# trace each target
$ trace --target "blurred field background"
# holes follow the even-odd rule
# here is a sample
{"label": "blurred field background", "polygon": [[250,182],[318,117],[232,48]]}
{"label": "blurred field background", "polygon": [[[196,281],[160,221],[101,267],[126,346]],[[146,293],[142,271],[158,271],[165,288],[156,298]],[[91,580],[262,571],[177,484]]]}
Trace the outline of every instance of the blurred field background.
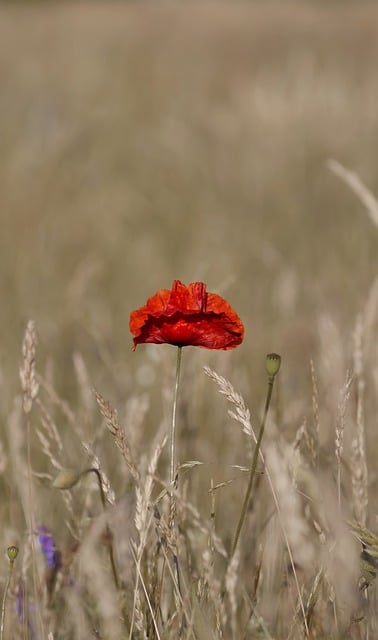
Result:
{"label": "blurred field background", "polygon": [[[318,379],[320,444],[325,465],[333,455],[337,408],[347,369],[353,369],[353,333],[358,313],[363,312],[378,269],[378,234],[360,201],[325,165],[330,157],[356,172],[377,196],[378,192],[377,148],[378,140],[378,7],[373,3],[268,3],[88,3],[4,4],[0,6],[0,289],[2,293],[0,357],[4,496],[10,496],[19,471],[11,462],[12,428],[8,429],[20,389],[18,377],[22,338],[28,318],[35,319],[39,338],[37,368],[70,406],[82,432],[99,455],[106,450],[105,469],[111,478],[116,450],[110,439],[96,443],[102,423],[89,389],[95,387],[116,406],[125,423],[136,402],[146,410],[133,436],[137,448],[150,444],[168,416],[175,355],[172,347],[139,347],[133,355],[128,327],[129,314],[159,288],[169,288],[176,277],[186,283],[201,279],[231,302],[245,323],[246,341],[236,351],[218,354],[194,349],[184,350],[179,458],[212,462],[214,467],[193,471],[193,497],[204,514],[209,510],[209,479],[225,480],[225,464],[245,464],[244,436],[227,415],[225,404],[201,369],[209,363],[241,390],[257,425],[265,393],[264,357],[271,350],[283,355],[278,414],[285,439],[292,441],[304,418],[313,420],[311,358]],[[370,477],[370,524],[374,530],[377,504],[376,441],[378,398],[377,297],[371,297],[366,358],[366,431]],[[79,464],[82,457],[65,418],[58,413],[55,418],[68,451],[66,464]],[[4,547],[11,543],[9,531],[22,538],[22,525],[7,501],[2,508],[5,522]],[[59,506],[47,490],[36,511],[51,526]],[[52,473],[51,465],[34,444],[34,468]],[[219,526],[228,535],[231,486]],[[123,492],[126,480],[114,477],[115,486]],[[234,493],[240,498],[240,483]]]}

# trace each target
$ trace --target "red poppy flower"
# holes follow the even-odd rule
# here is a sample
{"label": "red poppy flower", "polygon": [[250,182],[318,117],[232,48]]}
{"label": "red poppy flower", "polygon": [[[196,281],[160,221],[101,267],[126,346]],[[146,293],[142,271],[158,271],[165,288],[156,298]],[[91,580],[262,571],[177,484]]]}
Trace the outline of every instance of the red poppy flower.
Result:
{"label": "red poppy flower", "polygon": [[187,286],[175,279],[170,290],[160,290],[147,301],[146,305],[132,312],[130,316],[130,330],[134,337],[134,350],[139,343],[166,343],[178,346],[197,346],[209,349],[219,349],[228,350],[234,348],[242,342],[244,334],[244,326],[236,313],[227,302],[217,294],[207,292],[205,283],[199,282],[192,283]]}

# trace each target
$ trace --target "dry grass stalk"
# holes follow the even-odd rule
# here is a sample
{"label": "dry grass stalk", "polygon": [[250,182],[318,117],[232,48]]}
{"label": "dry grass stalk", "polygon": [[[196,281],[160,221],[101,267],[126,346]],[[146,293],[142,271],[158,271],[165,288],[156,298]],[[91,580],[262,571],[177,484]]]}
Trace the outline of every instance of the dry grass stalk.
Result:
{"label": "dry grass stalk", "polygon": [[321,588],[324,576],[323,568],[320,568],[317,573],[313,582],[313,584],[306,603],[306,613],[307,623],[310,630],[312,626],[312,621],[314,617],[314,610],[317,602],[319,598]]}
{"label": "dry grass stalk", "polygon": [[59,454],[63,454],[64,450],[63,444],[60,436],[58,428],[53,419],[51,415],[46,408],[39,398],[37,398],[36,403],[38,407],[41,412],[41,422],[44,429],[49,439],[56,447]]}
{"label": "dry grass stalk", "polygon": [[113,408],[109,401],[106,401],[101,394],[94,390],[96,400],[107,427],[110,432],[113,436],[116,444],[120,450],[123,456],[131,475],[138,486],[140,480],[139,473],[130,449],[130,446],[125,433],[119,424],[117,411]]}
{"label": "dry grass stalk", "polygon": [[219,640],[223,639],[223,628],[226,623],[226,614],[224,604],[221,595],[221,583],[217,578],[215,574],[214,565],[215,545],[214,540],[216,536],[215,529],[216,507],[216,494],[214,490],[214,484],[212,478],[210,490],[211,494],[211,503],[210,524],[208,540],[208,548],[203,551],[202,556],[202,560],[203,580],[206,591],[209,595],[214,611],[216,633]]}
{"label": "dry grass stalk", "polygon": [[22,348],[23,362],[20,368],[20,375],[21,385],[23,392],[23,407],[26,414],[30,413],[32,408],[33,400],[37,397],[39,386],[37,379],[36,372],[35,362],[37,342],[37,336],[34,321],[30,320],[27,325],[24,337]]}
{"label": "dry grass stalk", "polygon": [[40,386],[47,394],[49,398],[54,405],[58,407],[67,420],[70,425],[75,429],[77,428],[76,420],[75,415],[68,403],[68,402],[61,398],[59,396],[50,382],[44,378],[41,374],[37,374],[37,380]]}
{"label": "dry grass stalk", "polygon": [[[182,496],[178,496],[177,499],[178,504],[181,509],[189,514],[192,524],[198,535],[198,531],[208,537],[211,533],[212,543],[216,550],[222,557],[227,558],[227,552],[221,539],[212,527],[212,521],[210,524],[202,518],[197,508],[188,500],[184,500]],[[214,486],[213,492],[217,489]]]}
{"label": "dry grass stalk", "polygon": [[37,398],[36,403],[41,413],[41,423],[43,430],[36,428],[36,433],[41,445],[43,452],[49,460],[52,466],[59,471],[65,466],[60,460],[63,454],[64,450],[62,441],[60,437],[58,429],[50,414],[39,398]]}
{"label": "dry grass stalk", "polygon": [[319,412],[318,389],[317,380],[314,363],[312,359],[310,361],[311,378],[312,386],[312,404],[314,424],[314,436],[311,440],[311,443],[309,442],[313,466],[316,467],[317,463],[319,444],[319,435],[320,427]]}
{"label": "dry grass stalk", "polygon": [[89,466],[94,468],[100,471],[101,480],[103,492],[105,497],[107,501],[110,505],[114,505],[116,502],[116,496],[109,479],[107,475],[102,468],[99,457],[95,454],[91,445],[86,442],[82,442],[81,444],[88,455],[90,459]]}
{"label": "dry grass stalk", "polygon": [[134,395],[127,399],[124,411],[124,424],[130,425],[130,429],[128,433],[128,437],[130,441],[130,445],[133,451],[138,451],[143,449],[143,442],[142,442],[144,435],[143,423],[145,419],[150,406],[150,396],[146,393],[141,393],[143,394]]}
{"label": "dry grass stalk", "polygon": [[[236,393],[231,383],[208,367],[204,368],[206,374],[217,383],[220,393],[226,396],[229,401],[237,407],[236,412],[229,412],[232,417],[242,424],[244,432],[256,441],[257,440],[251,425],[249,411],[240,395]],[[308,630],[303,600],[300,587],[298,580],[296,568],[283,514],[277,492],[273,482],[269,467],[266,466],[264,456],[260,448],[259,456],[264,466],[264,471],[268,481],[274,502],[283,536],[293,572],[294,579],[306,634],[308,635]]]}
{"label": "dry grass stalk", "polygon": [[360,314],[357,319],[354,335],[354,349],[353,353],[354,369],[354,373],[356,381],[357,404],[356,411],[356,435],[352,441],[351,467],[354,515],[357,521],[364,525],[367,523],[368,511],[368,473],[366,455],[364,413],[364,398],[365,384],[364,371],[363,348],[363,339],[364,327],[362,317]]}
{"label": "dry grass stalk", "polygon": [[98,550],[102,534],[106,528],[106,514],[102,514],[95,521],[87,532],[80,548],[80,565],[82,574],[85,579],[87,588],[99,618],[100,630],[104,637],[110,640],[120,638],[122,634],[121,621],[120,623],[118,597],[108,571],[108,567],[101,562],[100,556]]}
{"label": "dry grass stalk", "polygon": [[94,401],[92,389],[92,385],[90,381],[90,376],[83,358],[79,352],[74,352],[73,357],[73,362],[79,390],[81,396],[84,413],[87,416],[91,414],[94,406]]}
{"label": "dry grass stalk", "polygon": [[59,471],[62,469],[62,465],[53,454],[51,445],[51,441],[40,429],[36,428],[35,431],[41,445],[41,449],[48,459],[53,467]]}
{"label": "dry grass stalk", "polygon": [[312,544],[309,543],[310,537],[307,523],[302,513],[302,508],[299,495],[294,489],[292,479],[289,472],[290,448],[281,441],[279,444],[270,442],[266,451],[266,463],[272,478],[279,502],[286,533],[290,546],[293,551],[295,563],[304,568],[311,567],[314,559],[314,550]]}
{"label": "dry grass stalk", "polygon": [[[35,602],[40,602],[39,591],[40,579],[38,573],[36,561],[34,533],[35,529],[34,505],[31,452],[31,430],[30,413],[32,409],[33,402],[37,396],[39,389],[39,385],[37,379],[35,362],[37,345],[37,336],[34,321],[29,320],[25,332],[22,348],[23,361],[20,370],[20,379],[23,392],[23,408],[26,419],[26,455],[28,486],[27,491],[23,495],[23,507],[26,520],[28,524],[30,541],[32,553],[32,562],[33,590]],[[45,631],[41,610],[37,606],[36,618],[37,622],[38,632],[44,635]]]}
{"label": "dry grass stalk", "polygon": [[375,339],[376,321],[378,317],[378,274],[371,286],[368,294],[367,301],[364,307],[363,313],[365,332],[365,340],[370,352]]}
{"label": "dry grass stalk", "polygon": [[353,378],[349,371],[347,370],[345,382],[340,392],[335,431],[335,454],[337,466],[337,487],[339,508],[341,508],[341,472],[343,448],[345,425],[345,420],[347,405],[349,400]]}
{"label": "dry grass stalk", "polygon": [[217,385],[220,393],[226,396],[227,400],[235,406],[235,411],[229,410],[228,413],[231,417],[241,424],[245,434],[256,440],[256,438],[251,423],[250,416],[250,412],[244,401],[243,397],[237,392],[229,381],[209,367],[205,365],[204,370],[205,374],[211,378]]}
{"label": "dry grass stalk", "polygon": [[[136,577],[134,589],[134,600],[130,634],[132,633],[133,627],[138,621],[138,616],[140,616],[139,606],[140,600],[139,589],[142,559],[148,536],[153,520],[155,512],[151,507],[151,500],[152,492],[157,465],[166,442],[166,435],[164,438],[155,446],[147,468],[147,472],[145,478],[141,478],[136,487],[136,501],[135,524],[139,537],[138,543],[133,543],[132,551],[135,556],[136,570]],[[169,533],[167,529],[164,535],[165,540],[169,540]]]}
{"label": "dry grass stalk", "polygon": [[139,484],[136,488],[136,493],[137,497],[136,506],[135,524],[141,538],[146,533],[147,523],[150,519],[149,509],[151,502],[151,497],[157,465],[166,442],[166,436],[164,436],[162,440],[157,444],[155,446],[148,467],[146,476]]}
{"label": "dry grass stalk", "polygon": [[203,573],[202,582],[203,580],[202,588],[203,592],[202,599],[200,593],[200,601],[209,598],[213,608],[214,626],[216,630],[217,638],[223,638],[223,627],[225,626],[227,618],[223,599],[221,593],[221,582],[215,577],[213,554],[211,549],[205,549],[202,554],[202,569]]}
{"label": "dry grass stalk", "polygon": [[361,180],[357,173],[345,168],[342,164],[335,160],[331,159],[327,161],[327,167],[336,175],[342,179],[353,191],[365,207],[371,220],[376,227],[378,227],[378,202],[376,198]]}
{"label": "dry grass stalk", "polygon": [[297,478],[304,463],[303,461],[302,450],[303,443],[305,440],[305,435],[307,427],[307,421],[305,417],[302,423],[297,430],[292,446],[292,453],[290,463],[291,472],[293,484],[293,488],[297,488]]}
{"label": "dry grass stalk", "polygon": [[239,583],[240,548],[238,545],[227,567],[225,578],[225,587],[229,602],[230,608],[230,618],[231,622],[232,638],[238,638],[238,625],[237,618],[238,604],[240,600],[240,596],[238,587]]}
{"label": "dry grass stalk", "polygon": [[[142,587],[154,628],[157,640],[161,639],[160,633],[154,609],[152,605],[151,600],[136,557],[133,549],[131,546],[131,553],[135,563],[138,574],[138,578]],[[146,640],[148,637],[146,631],[147,627],[143,609],[141,602],[139,591],[137,591],[135,595],[135,602],[134,606],[135,616],[135,625],[138,630]]]}

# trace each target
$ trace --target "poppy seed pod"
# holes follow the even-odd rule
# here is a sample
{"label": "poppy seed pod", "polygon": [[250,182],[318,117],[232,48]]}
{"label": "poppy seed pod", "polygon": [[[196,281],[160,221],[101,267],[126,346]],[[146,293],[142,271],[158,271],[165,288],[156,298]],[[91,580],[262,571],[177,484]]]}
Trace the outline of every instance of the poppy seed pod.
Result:
{"label": "poppy seed pod", "polygon": [[19,548],[17,546],[13,545],[12,545],[7,548],[7,555],[10,562],[13,563],[17,557],[19,552]]}
{"label": "poppy seed pod", "polygon": [[270,377],[274,377],[278,372],[280,368],[281,362],[281,356],[275,353],[271,353],[266,356],[266,370],[268,374]]}

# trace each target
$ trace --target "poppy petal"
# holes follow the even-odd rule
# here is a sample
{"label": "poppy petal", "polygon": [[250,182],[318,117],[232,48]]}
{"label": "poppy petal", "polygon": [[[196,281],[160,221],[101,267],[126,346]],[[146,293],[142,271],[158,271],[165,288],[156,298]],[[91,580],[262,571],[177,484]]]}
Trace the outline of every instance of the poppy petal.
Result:
{"label": "poppy petal", "polygon": [[130,314],[130,330],[134,337],[134,350],[139,343],[165,343],[180,346],[198,346],[203,348],[228,350],[236,347],[242,342],[244,335],[244,327],[239,317],[226,300],[214,293],[207,293],[205,284],[201,282],[192,283],[187,286],[175,279],[170,291],[163,289],[147,300],[147,304]]}

